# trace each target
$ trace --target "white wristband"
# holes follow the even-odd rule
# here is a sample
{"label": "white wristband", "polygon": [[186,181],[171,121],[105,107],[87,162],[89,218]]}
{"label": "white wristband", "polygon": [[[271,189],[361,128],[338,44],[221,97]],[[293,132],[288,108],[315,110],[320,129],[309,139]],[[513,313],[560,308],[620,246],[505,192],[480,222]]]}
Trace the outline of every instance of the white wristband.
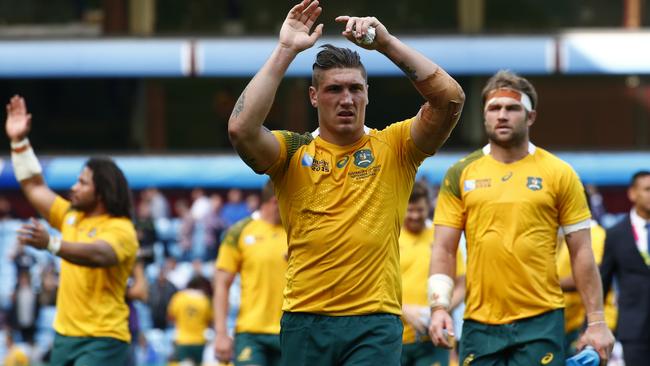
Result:
{"label": "white wristband", "polygon": [[61,247],[61,238],[53,235],[50,235],[47,250],[53,254],[53,255],[57,255]]}
{"label": "white wristband", "polygon": [[11,148],[12,152],[11,154],[13,167],[15,176],[18,181],[21,181],[42,173],[42,168],[32,149],[29,144],[29,140],[26,138],[16,143],[11,142]]}
{"label": "white wristband", "polygon": [[442,308],[446,310],[449,310],[451,302],[452,293],[454,285],[454,280],[447,275],[438,273],[439,274],[434,274],[429,277],[427,282],[428,288],[428,300],[430,308]]}

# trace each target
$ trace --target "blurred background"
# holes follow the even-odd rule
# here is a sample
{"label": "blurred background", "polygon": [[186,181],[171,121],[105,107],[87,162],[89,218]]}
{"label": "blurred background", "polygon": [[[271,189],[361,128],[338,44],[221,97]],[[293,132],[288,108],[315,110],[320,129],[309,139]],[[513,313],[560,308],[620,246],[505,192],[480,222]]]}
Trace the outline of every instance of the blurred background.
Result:
{"label": "blurred background", "polygon": [[[116,158],[134,188],[143,247],[152,248],[145,271],[152,284],[161,276],[176,279],[175,288],[182,288],[195,270],[211,280],[212,264],[223,230],[241,215],[256,210],[264,177],[255,175],[235,156],[227,136],[227,120],[240,92],[272,51],[279,29],[293,1],[223,0],[0,0],[0,100],[8,101],[15,93],[25,97],[34,121],[30,139],[44,167],[44,174],[50,186],[65,195],[88,155],[108,154]],[[538,119],[531,131],[532,141],[570,162],[589,186],[598,219],[607,227],[630,208],[625,191],[633,172],[650,168],[650,13],[646,0],[454,0],[383,2],[362,0],[358,1],[324,1],[320,22],[326,24],[322,41],[355,48],[340,36],[341,26],[333,22],[336,15],[375,15],[390,31],[447,69],[463,86],[468,98],[460,123],[440,153],[424,162],[418,176],[435,187],[453,161],[485,144],[480,93],[487,78],[499,69],[509,69],[530,78],[539,93]],[[43,253],[21,252],[15,245],[15,227],[35,213],[23,198],[13,174],[6,135],[1,133],[0,144],[8,147],[0,155],[0,326],[9,323],[22,255],[32,256],[35,264],[27,266],[35,293],[42,294],[55,283],[57,261]],[[369,73],[370,97],[366,124],[378,128],[413,115],[423,101],[397,67],[378,54],[358,49]],[[289,70],[265,125],[271,128],[307,132],[317,127],[316,114],[307,99],[315,48],[300,55]],[[45,301],[35,317],[37,340],[30,341],[37,361],[47,353],[53,307]],[[163,355],[170,338],[167,327],[156,328],[150,319],[154,304],[140,304],[142,328]]]}

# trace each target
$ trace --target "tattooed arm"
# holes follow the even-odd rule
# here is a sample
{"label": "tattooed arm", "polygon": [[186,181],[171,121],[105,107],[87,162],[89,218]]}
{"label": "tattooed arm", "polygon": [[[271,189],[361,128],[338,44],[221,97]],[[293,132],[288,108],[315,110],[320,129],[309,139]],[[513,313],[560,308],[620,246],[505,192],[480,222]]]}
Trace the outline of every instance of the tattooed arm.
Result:
{"label": "tattooed arm", "polygon": [[309,33],[311,29],[322,10],[318,1],[305,0],[292,8],[284,22],[280,31],[279,42],[275,49],[267,61],[250,82],[239,98],[229,120],[228,131],[231,142],[244,162],[257,172],[265,171],[276,161],[279,155],[279,144],[270,131],[262,125],[269,112],[279,85],[290,64],[299,52],[311,47],[322,34],[322,24],[317,26]]}
{"label": "tattooed arm", "polygon": [[383,24],[373,17],[360,17],[338,16],[335,21],[345,24],[344,36],[353,41],[362,37],[369,27],[374,27],[376,34],[375,41],[368,45],[358,44],[364,48],[377,50],[387,57],[404,72],[427,102],[423,105],[411,127],[411,136],[416,145],[422,150],[428,153],[434,153],[446,140],[459,119],[465,97],[460,85],[436,64],[389,33]]}

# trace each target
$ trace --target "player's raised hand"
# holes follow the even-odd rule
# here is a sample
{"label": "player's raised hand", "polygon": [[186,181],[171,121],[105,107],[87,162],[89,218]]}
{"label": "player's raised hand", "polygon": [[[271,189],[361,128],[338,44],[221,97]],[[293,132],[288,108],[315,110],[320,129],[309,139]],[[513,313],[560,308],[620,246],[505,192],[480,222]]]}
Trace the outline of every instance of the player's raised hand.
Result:
{"label": "player's raised hand", "polygon": [[[389,41],[390,35],[386,27],[375,17],[356,17],[345,15],[335,17],[335,21],[341,23],[345,23],[345,27],[342,33],[342,35],[352,42],[363,48],[371,50],[376,49],[380,49]],[[374,28],[375,35],[373,41],[369,42],[363,42],[364,38],[368,33],[370,27]]]}
{"label": "player's raised hand", "polygon": [[7,135],[12,142],[17,142],[26,137],[30,130],[31,126],[31,115],[27,111],[25,101],[22,97],[15,95],[10,100],[10,101],[6,106],[7,115],[5,127]]}
{"label": "player's raised hand", "polygon": [[50,237],[46,227],[34,218],[30,218],[29,222],[21,226],[17,231],[17,237],[19,244],[32,246],[37,249],[47,249]]}
{"label": "player's raised hand", "polygon": [[317,40],[322,34],[323,24],[317,25],[312,32],[311,30],[322,11],[318,0],[303,0],[302,2],[294,6],[289,12],[281,28],[280,33],[279,41],[282,46],[297,52],[302,51],[313,46]]}

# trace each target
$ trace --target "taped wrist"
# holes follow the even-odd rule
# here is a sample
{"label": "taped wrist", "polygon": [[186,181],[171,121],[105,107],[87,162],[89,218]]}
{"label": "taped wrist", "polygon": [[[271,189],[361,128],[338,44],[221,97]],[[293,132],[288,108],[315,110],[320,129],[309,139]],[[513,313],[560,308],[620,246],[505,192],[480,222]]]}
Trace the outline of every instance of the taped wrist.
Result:
{"label": "taped wrist", "polygon": [[47,250],[53,254],[54,255],[56,255],[59,251],[61,247],[61,238],[53,235],[50,235]]}
{"label": "taped wrist", "polygon": [[42,173],[42,168],[32,149],[28,139],[27,138],[15,143],[11,142],[11,154],[13,167],[15,176],[18,181],[21,181]]}
{"label": "taped wrist", "polygon": [[452,278],[444,274],[434,274],[429,277],[427,282],[428,292],[428,303],[431,308],[442,308],[446,310],[449,310],[451,302],[452,293],[454,285],[454,282]]}

